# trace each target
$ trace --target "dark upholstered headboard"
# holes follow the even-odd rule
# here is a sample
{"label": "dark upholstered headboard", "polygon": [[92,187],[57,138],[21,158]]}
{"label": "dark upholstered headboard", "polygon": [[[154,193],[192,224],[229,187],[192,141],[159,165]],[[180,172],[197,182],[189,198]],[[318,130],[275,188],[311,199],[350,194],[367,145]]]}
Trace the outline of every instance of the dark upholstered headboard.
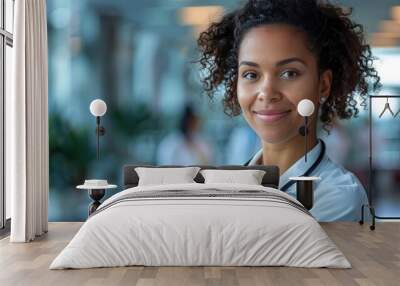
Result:
{"label": "dark upholstered headboard", "polygon": [[[210,169],[233,170],[239,170],[254,169],[267,171],[262,180],[262,185],[268,187],[278,188],[279,184],[279,170],[278,166],[266,165],[254,165],[250,166],[234,165],[212,166],[200,165],[190,165],[192,166],[196,166],[202,169]],[[139,178],[135,170],[136,167],[156,167],[160,168],[173,167],[186,167],[184,166],[171,165],[159,166],[145,165],[125,165],[123,168],[123,188],[125,189],[138,186]],[[204,179],[200,173],[198,173],[194,180],[198,183],[204,183]]]}

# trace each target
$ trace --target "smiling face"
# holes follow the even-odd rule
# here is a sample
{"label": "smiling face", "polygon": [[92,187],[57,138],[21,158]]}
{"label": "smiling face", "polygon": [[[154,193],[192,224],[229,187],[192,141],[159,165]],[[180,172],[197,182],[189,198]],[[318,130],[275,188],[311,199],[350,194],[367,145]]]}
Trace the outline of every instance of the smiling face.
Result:
{"label": "smiling face", "polygon": [[272,24],[252,28],[246,33],[241,43],[238,58],[238,69],[237,92],[238,100],[245,118],[249,124],[264,142],[273,143],[281,143],[299,135],[298,130],[300,126],[304,124],[304,118],[297,113],[297,104],[303,99],[308,99],[314,102],[316,112],[310,118],[310,131],[315,133],[317,113],[319,106],[319,100],[321,96],[329,96],[331,77],[331,71],[326,71],[319,77],[316,58],[307,47],[307,42],[304,33],[288,25]]}

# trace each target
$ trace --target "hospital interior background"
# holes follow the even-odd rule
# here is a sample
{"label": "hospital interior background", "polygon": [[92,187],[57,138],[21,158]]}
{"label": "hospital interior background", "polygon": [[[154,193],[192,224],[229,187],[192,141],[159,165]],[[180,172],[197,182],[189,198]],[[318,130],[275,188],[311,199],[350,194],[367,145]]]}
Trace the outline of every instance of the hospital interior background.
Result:
{"label": "hospital interior background", "polygon": [[[49,88],[50,184],[49,221],[65,221],[84,220],[87,215],[87,206],[90,201],[85,192],[75,190],[75,186],[90,178],[106,178],[109,182],[122,185],[122,165],[130,163],[167,164],[172,160],[179,163],[219,164],[244,164],[260,146],[257,138],[241,116],[230,118],[224,114],[218,95],[211,104],[202,91],[199,66],[194,62],[198,55],[196,49],[196,36],[211,19],[236,6],[240,2],[231,0],[210,1],[186,0],[48,0]],[[376,0],[359,1],[353,0],[337,2],[346,7],[354,7],[353,19],[363,24],[368,36],[367,40],[373,47],[373,53],[378,59],[376,63],[383,86],[381,94],[400,94],[400,1]],[[389,112],[378,118],[387,100],[375,99],[373,103],[373,162],[375,178],[375,200],[378,214],[389,216],[400,215],[400,116],[393,119]],[[368,112],[361,107],[359,117],[348,121],[337,121],[330,137],[321,131],[320,136],[328,144],[328,153],[332,159],[357,174],[363,184],[367,185],[368,167]],[[96,160],[95,118],[89,113],[89,104],[95,98],[101,98],[107,103],[108,111],[101,121],[107,132],[100,142],[100,159]],[[182,148],[182,130],[197,132],[198,150],[173,154],[173,150]],[[400,108],[400,99],[390,99],[390,105],[395,114]]]}

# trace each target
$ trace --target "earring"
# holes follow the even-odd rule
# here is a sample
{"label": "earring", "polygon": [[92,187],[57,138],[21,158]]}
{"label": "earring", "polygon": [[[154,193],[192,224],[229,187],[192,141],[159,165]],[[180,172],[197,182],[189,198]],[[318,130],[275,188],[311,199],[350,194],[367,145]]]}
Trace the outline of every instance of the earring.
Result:
{"label": "earring", "polygon": [[321,97],[319,101],[320,104],[323,104],[326,100],[328,98],[324,97]]}

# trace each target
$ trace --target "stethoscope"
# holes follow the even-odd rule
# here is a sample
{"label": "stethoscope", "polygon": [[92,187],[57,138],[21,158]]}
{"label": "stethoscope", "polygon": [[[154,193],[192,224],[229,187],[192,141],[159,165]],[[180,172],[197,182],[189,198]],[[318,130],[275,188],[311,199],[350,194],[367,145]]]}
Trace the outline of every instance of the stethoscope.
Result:
{"label": "stethoscope", "polygon": [[[313,164],[306,170],[302,176],[309,176],[318,166],[321,162],[325,154],[325,149],[326,149],[324,141],[322,139],[318,139],[321,143],[321,149],[319,154],[317,158]],[[288,188],[292,186],[296,181],[292,180],[288,182],[281,188],[279,189],[282,191],[287,192]],[[245,163],[245,166],[247,166],[251,160],[251,158],[249,161]]]}

